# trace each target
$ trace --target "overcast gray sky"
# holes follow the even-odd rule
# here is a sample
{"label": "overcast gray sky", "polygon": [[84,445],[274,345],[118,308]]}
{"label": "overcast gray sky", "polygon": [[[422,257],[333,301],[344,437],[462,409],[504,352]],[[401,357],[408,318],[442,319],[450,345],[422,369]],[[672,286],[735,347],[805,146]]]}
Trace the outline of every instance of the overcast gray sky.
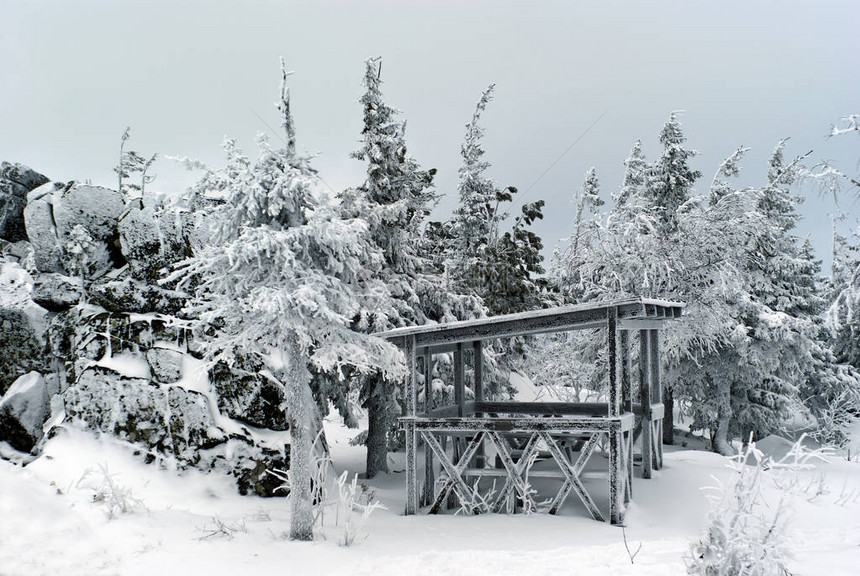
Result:
{"label": "overcast gray sky", "polygon": [[[658,132],[672,110],[682,110],[688,145],[702,152],[693,165],[704,173],[703,190],[722,159],[742,144],[753,148],[745,163],[744,183],[762,182],[769,154],[780,137],[791,136],[789,155],[813,150],[812,161],[827,159],[856,174],[860,152],[858,138],[826,139],[832,123],[849,113],[860,113],[860,0],[785,1],[486,1],[273,1],[221,2],[187,1],[0,1],[0,159],[23,162],[57,180],[78,179],[115,187],[113,169],[123,128],[132,126],[132,148],[142,153],[191,156],[217,166],[221,160],[220,141],[229,134],[253,155],[255,133],[279,126],[274,106],[279,81],[278,56],[295,72],[291,84],[300,147],[319,154],[315,166],[334,190],[362,183],[363,166],[347,156],[356,147],[361,126],[360,83],[365,57],[382,56],[385,100],[404,113],[409,150],[425,168],[438,168],[437,189],[444,197],[435,216],[445,219],[455,203],[460,142],[478,97],[487,84],[496,83],[496,98],[485,114],[487,158],[497,183],[529,190],[524,200],[546,200],[546,219],[536,227],[550,249],[571,230],[572,198],[589,166],[596,166],[607,199],[623,177],[622,163],[637,138],[651,160],[658,154]],[[858,223],[860,201],[847,197],[838,206],[809,187],[800,234],[811,234],[820,256],[828,260],[831,212],[848,212],[846,227]],[[156,166],[156,189],[178,191],[194,179],[162,159]],[[541,174],[605,112],[605,116],[534,186]]]}

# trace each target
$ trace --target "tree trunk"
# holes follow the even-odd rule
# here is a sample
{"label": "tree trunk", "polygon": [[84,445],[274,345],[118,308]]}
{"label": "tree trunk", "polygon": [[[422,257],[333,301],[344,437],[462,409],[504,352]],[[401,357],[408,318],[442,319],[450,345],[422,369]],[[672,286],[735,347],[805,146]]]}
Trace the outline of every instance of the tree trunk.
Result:
{"label": "tree trunk", "polygon": [[663,396],[664,413],[663,424],[663,437],[662,442],[666,445],[674,445],[674,400],[673,389],[669,386],[664,385]]}
{"label": "tree trunk", "polygon": [[371,385],[375,387],[367,403],[368,415],[368,432],[366,446],[367,450],[366,471],[366,478],[372,478],[381,472],[389,473],[387,461],[388,455],[388,448],[387,433],[388,429],[387,406],[385,399],[381,396],[384,392],[382,382],[378,381]]}
{"label": "tree trunk", "polygon": [[715,452],[716,451],[724,456],[732,456],[735,452],[728,438],[729,434],[729,423],[732,418],[732,411],[731,382],[724,378],[720,378],[717,382],[717,400],[719,403],[719,412],[717,416],[717,427],[714,433],[713,443]]}
{"label": "tree trunk", "polygon": [[315,408],[310,387],[311,375],[306,366],[306,362],[297,343],[293,340],[287,343],[287,359],[289,364],[286,368],[287,403],[291,437],[290,468],[289,472],[290,482],[291,515],[290,536],[292,540],[308,541],[313,539],[313,507],[311,483],[314,433],[313,416]]}

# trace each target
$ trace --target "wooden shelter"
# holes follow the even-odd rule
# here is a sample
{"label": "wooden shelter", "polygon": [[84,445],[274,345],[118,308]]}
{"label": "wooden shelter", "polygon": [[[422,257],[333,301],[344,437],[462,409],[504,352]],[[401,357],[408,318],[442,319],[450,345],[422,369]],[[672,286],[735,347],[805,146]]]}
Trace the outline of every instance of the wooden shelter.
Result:
{"label": "wooden shelter", "polygon": [[[397,329],[377,335],[397,344],[406,354],[409,372],[405,387],[407,415],[398,421],[406,436],[406,514],[415,514],[422,503],[434,514],[455,497],[465,512],[496,511],[517,502],[534,510],[534,495],[529,482],[538,477],[561,479],[561,486],[549,505],[549,513],[557,513],[572,490],[596,520],[606,519],[580,480],[584,469],[598,444],[608,445],[609,521],[622,524],[626,507],[632,496],[633,448],[635,436],[641,436],[642,476],[649,479],[652,470],[662,467],[662,429],[663,409],[660,380],[660,331],[669,319],[680,317],[683,303],[638,298],[555,308],[475,320]],[[490,339],[605,327],[608,365],[608,403],[530,402],[493,402],[483,399],[483,343]],[[430,409],[432,356],[445,353],[453,353],[454,405]],[[634,403],[632,385],[631,332],[639,333],[638,402]],[[466,401],[464,356],[471,352],[474,401]],[[559,470],[530,470],[540,452],[555,460]],[[424,443],[423,474],[419,474],[419,439]],[[490,449],[496,453],[496,467],[484,456]],[[481,489],[482,479],[495,480],[492,488]],[[419,412],[419,382],[423,380],[423,403]]]}

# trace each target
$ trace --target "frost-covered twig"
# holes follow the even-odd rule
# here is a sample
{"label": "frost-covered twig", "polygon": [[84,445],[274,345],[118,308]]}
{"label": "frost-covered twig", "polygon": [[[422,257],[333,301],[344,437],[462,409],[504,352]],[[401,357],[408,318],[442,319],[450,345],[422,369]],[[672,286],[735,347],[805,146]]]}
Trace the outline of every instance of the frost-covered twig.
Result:
{"label": "frost-covered twig", "polygon": [[344,471],[336,480],[339,496],[338,514],[337,523],[342,515],[344,519],[342,540],[338,543],[343,546],[351,546],[359,533],[373,512],[378,509],[385,509],[384,505],[373,499],[373,492],[367,492],[364,486],[357,483],[358,474],[355,474],[351,482],[347,481],[348,472]]}
{"label": "frost-covered twig", "polygon": [[[712,504],[705,536],[691,544],[690,556],[686,557],[688,574],[700,576],[729,576],[741,574],[751,576],[789,575],[787,564],[791,554],[787,536],[788,520],[790,510],[789,497],[808,490],[812,485],[801,487],[799,473],[812,467],[814,460],[824,460],[825,450],[808,451],[802,448],[802,437],[784,458],[775,461],[763,455],[752,441],[730,462],[734,473],[727,483],[718,482],[709,498]],[[770,485],[780,496],[775,506],[768,503],[764,491]]]}
{"label": "frost-covered twig", "polygon": [[107,463],[100,463],[98,469],[91,467],[86,469],[76,484],[75,488],[87,488],[93,490],[92,503],[103,503],[108,519],[112,519],[121,514],[128,514],[140,509],[147,510],[143,501],[133,496],[132,490],[116,482],[115,478],[117,474],[110,474]]}
{"label": "frost-covered twig", "polygon": [[213,538],[224,538],[231,541],[237,532],[247,533],[247,528],[243,519],[237,523],[227,523],[217,516],[212,516],[212,526],[207,525],[197,530],[203,534],[198,539],[201,541]]}

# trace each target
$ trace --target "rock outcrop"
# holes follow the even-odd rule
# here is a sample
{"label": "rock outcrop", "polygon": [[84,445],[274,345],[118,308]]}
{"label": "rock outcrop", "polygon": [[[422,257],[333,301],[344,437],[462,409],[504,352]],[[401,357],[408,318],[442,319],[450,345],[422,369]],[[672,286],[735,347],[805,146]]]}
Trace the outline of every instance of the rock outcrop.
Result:
{"label": "rock outcrop", "polygon": [[37,372],[31,372],[18,378],[6,392],[0,400],[0,441],[6,441],[15,449],[24,452],[30,452],[43,436],[43,426],[51,414],[50,397],[45,379]]}
{"label": "rock outcrop", "polygon": [[0,238],[9,242],[16,242],[27,239],[26,228],[24,218],[24,209],[27,204],[27,196],[30,191],[48,182],[47,177],[34,171],[23,164],[3,162],[0,165]]}

